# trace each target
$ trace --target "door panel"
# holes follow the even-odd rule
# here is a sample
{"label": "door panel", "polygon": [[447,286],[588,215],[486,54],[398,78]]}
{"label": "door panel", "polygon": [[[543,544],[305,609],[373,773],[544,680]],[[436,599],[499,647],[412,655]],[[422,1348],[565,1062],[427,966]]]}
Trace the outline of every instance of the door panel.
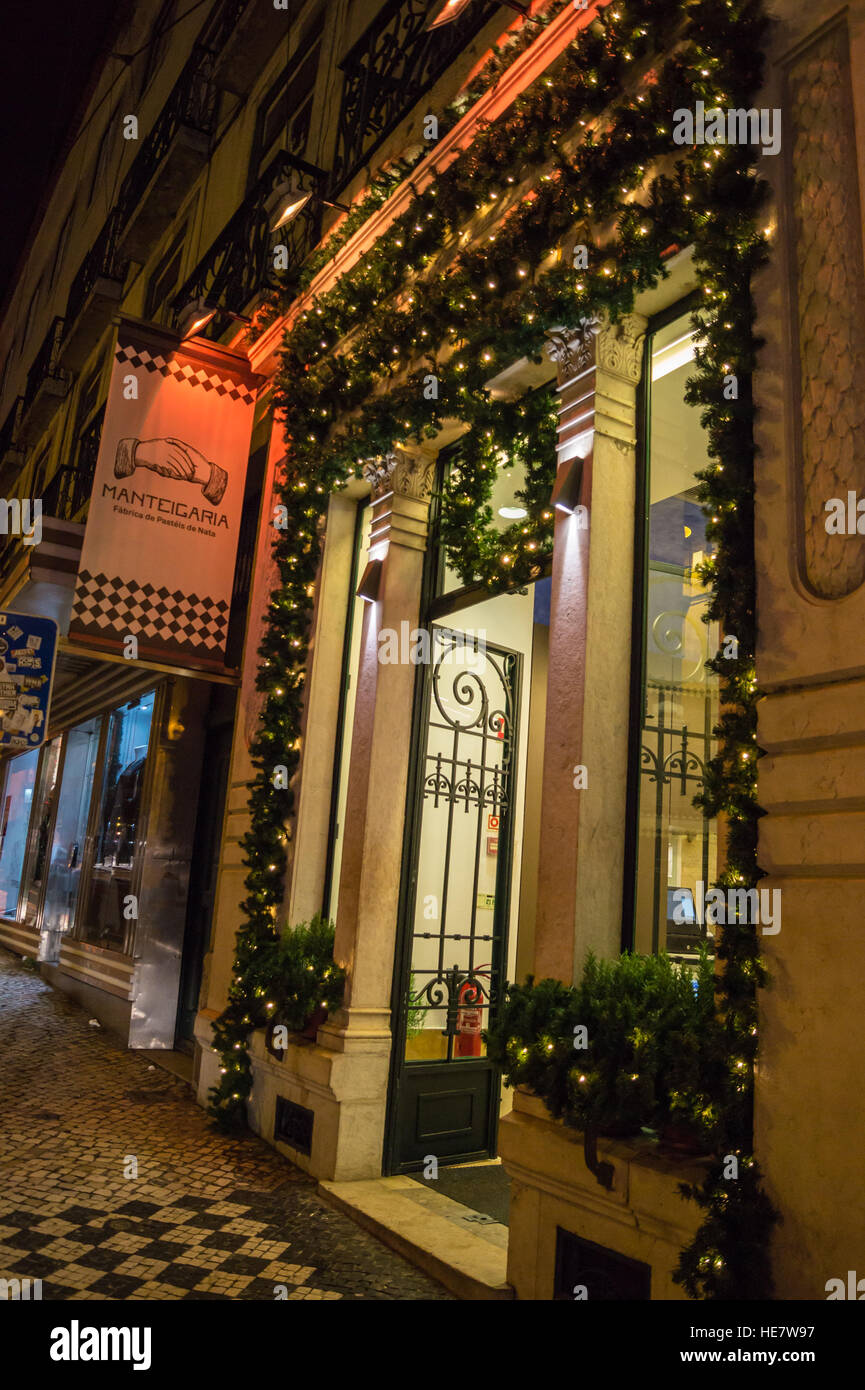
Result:
{"label": "door panel", "polygon": [[403,959],[394,1042],[402,1059],[396,1077],[394,1160],[397,1167],[418,1167],[429,1154],[445,1161],[494,1151],[499,1088],[497,1071],[486,1059],[481,1034],[496,1003],[505,960],[512,856],[514,779],[517,743],[517,694],[520,682],[520,656],[457,631],[434,626],[430,634],[430,662],[426,682],[422,756],[411,850],[411,885],[402,926]]}

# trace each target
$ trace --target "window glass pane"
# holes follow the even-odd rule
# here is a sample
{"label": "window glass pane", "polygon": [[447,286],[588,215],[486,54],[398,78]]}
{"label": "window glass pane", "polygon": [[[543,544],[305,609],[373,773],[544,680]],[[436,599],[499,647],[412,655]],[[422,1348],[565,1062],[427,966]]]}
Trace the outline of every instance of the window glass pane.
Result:
{"label": "window glass pane", "polygon": [[[515,496],[525,486],[525,468],[522,462],[502,454],[499,458],[495,481],[488,505],[492,512],[492,525],[500,534],[529,514],[525,502]],[[463,587],[463,582],[445,559],[440,593],[447,594]]]}
{"label": "window glass pane", "polygon": [[717,828],[692,801],[701,788],[706,763],[716,750],[711,731],[718,719],[718,680],[703,664],[718,648],[718,625],[702,621],[710,598],[695,569],[709,552],[695,474],[708,464],[705,434],[700,424],[699,409],[684,404],[685,384],[693,372],[694,340],[686,314],[652,336],[649,427],[647,457],[649,501],[646,607],[643,638],[644,680],[640,757],[635,950],[645,952],[668,950],[674,957],[692,957],[703,939],[712,948],[712,927],[706,928],[702,898],[719,872]]}
{"label": "window glass pane", "polygon": [[86,905],[82,917],[79,939],[112,949],[123,949],[129,919],[124,916],[124,899],[133,892],[132,880],[142,804],[142,792],[155,695],[152,691],[109,715],[103,772],[95,828],[94,854]]}
{"label": "window glass pane", "polygon": [[9,917],[16,917],[21,874],[23,866],[34,786],[39,755],[39,749],[33,749],[9,760],[6,771],[0,826],[0,913]]}
{"label": "window glass pane", "polygon": [[348,600],[351,605],[349,650],[347,668],[347,682],[343,693],[342,728],[335,831],[332,852],[332,865],[329,898],[327,909],[329,919],[335,922],[337,913],[340,871],[344,839],[347,795],[356,692],[365,601],[355,596],[355,591],[367,559],[373,507],[365,503],[361,512],[353,584]]}
{"label": "window glass pane", "polygon": [[39,785],[35,801],[35,813],[32,818],[30,833],[30,852],[22,895],[22,919],[30,925],[35,924],[38,911],[41,890],[48,862],[49,834],[56,793],[62,738],[58,737],[46,746],[39,776]]}
{"label": "window glass pane", "polygon": [[[98,750],[101,718],[95,717],[68,731],[66,741],[55,824],[47,873],[42,930],[58,934],[70,931],[73,925],[78,892],[91,792]],[[46,957],[51,959],[52,951],[46,950]]]}

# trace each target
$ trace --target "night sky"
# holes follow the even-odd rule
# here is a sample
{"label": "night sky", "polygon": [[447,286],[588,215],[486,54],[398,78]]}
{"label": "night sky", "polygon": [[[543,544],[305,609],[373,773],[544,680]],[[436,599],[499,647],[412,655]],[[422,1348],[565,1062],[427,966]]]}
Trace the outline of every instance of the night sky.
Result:
{"label": "night sky", "polygon": [[0,304],[4,304],[20,255],[26,246],[30,228],[70,134],[70,127],[90,80],[93,67],[123,7],[120,0],[3,0],[0,36],[0,204],[2,223],[0,238]]}

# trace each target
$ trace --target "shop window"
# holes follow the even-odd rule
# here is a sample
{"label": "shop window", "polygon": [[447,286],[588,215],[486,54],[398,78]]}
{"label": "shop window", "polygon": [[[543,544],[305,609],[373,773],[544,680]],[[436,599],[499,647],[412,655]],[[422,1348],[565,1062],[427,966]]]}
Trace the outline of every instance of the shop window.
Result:
{"label": "shop window", "polygon": [[348,609],[343,660],[343,691],[339,716],[338,751],[334,777],[331,818],[330,850],[325,897],[326,914],[334,922],[336,918],[346,815],[346,807],[356,691],[360,658],[360,648],[365,602],[355,595],[359,577],[366,562],[372,518],[372,506],[365,500],[359,507],[355,540],[355,553],[348,599]]}
{"label": "shop window", "polygon": [[[42,926],[44,931],[58,935],[68,932],[73,925],[78,895],[91,795],[96,766],[102,719],[95,717],[69,730],[66,735],[56,816],[47,871]],[[46,958],[53,958],[53,948],[46,953]]]}
{"label": "shop window", "polygon": [[88,889],[77,938],[109,949],[123,950],[127,936],[134,928],[135,914],[131,899],[137,888],[133,881],[136,851],[141,831],[142,794],[155,697],[152,692],[111,713],[108,720],[104,757],[94,825],[94,849]]}
{"label": "shop window", "polygon": [[26,848],[27,836],[39,755],[39,749],[33,749],[10,759],[6,767],[0,827],[0,913],[8,917],[16,917],[20,884]]}
{"label": "shop window", "polygon": [[705,922],[704,896],[719,872],[717,827],[692,803],[702,787],[706,766],[716,747],[711,731],[718,720],[718,679],[704,664],[718,650],[719,625],[705,621],[710,595],[698,575],[698,566],[710,553],[695,474],[708,464],[707,441],[696,408],[685,403],[685,385],[693,370],[695,343],[688,314],[682,314],[650,336],[645,440],[646,494],[642,629],[637,633],[640,709],[635,766],[637,817],[634,949],[641,952],[667,951],[676,958],[693,960],[701,943],[713,947],[712,928]]}
{"label": "shop window", "polygon": [[30,827],[29,850],[22,888],[20,917],[29,925],[35,925],[48,863],[49,840],[58,786],[58,776],[62,739],[58,736],[45,746],[39,771],[38,785]]}

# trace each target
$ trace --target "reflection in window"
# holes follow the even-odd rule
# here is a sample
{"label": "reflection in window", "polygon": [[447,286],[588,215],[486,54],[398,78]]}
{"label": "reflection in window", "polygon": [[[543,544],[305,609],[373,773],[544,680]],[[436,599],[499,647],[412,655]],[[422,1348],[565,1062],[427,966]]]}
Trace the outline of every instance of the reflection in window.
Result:
{"label": "reflection in window", "polygon": [[715,751],[712,729],[718,719],[718,680],[703,664],[718,648],[718,625],[703,622],[710,596],[697,575],[697,567],[708,554],[703,511],[699,505],[695,474],[706,466],[708,455],[698,409],[684,404],[685,383],[693,372],[694,342],[687,314],[655,333],[652,339],[647,448],[648,508],[646,595],[643,637],[643,697],[640,744],[635,950],[642,952],[669,951],[672,956],[692,957],[703,939],[712,948],[711,926],[707,931],[702,899],[718,872],[717,828],[692,802],[701,789],[706,764]]}
{"label": "reflection in window", "polygon": [[[526,486],[525,465],[521,460],[512,458],[502,452],[496,460],[496,475],[488,504],[491,514],[490,526],[501,534],[519,521],[528,517],[528,509],[524,499],[516,495]],[[463,587],[463,581],[445,558],[439,591],[445,595]]]}
{"label": "reflection in window", "polygon": [[357,583],[367,559],[373,509],[367,499],[360,504],[352,579],[348,598],[350,609],[347,619],[348,638],[341,712],[342,729],[339,750],[338,774],[327,911],[328,920],[336,921],[337,914],[341,865],[345,834],[347,798],[356,693],[360,661],[365,601],[355,596]]}
{"label": "reflection in window", "polygon": [[30,853],[22,895],[22,918],[28,925],[34,925],[37,917],[41,892],[48,862],[49,836],[57,789],[57,776],[59,767],[62,738],[58,736],[46,746],[44,751],[30,832]]}
{"label": "reflection in window", "polygon": [[124,913],[125,899],[133,892],[132,881],[136,843],[139,827],[145,767],[155,696],[152,692],[111,713],[109,717],[102,778],[95,825],[95,842],[87,904],[82,916],[80,939],[108,948],[122,950],[131,918]]}
{"label": "reflection in window", "polygon": [[[48,867],[42,925],[44,933],[61,934],[69,931],[73,925],[79,885],[91,792],[95,770],[101,724],[101,718],[95,717],[69,730],[66,739],[56,817]],[[53,949],[45,953],[50,959]]]}
{"label": "reflection in window", "polygon": [[33,792],[39,755],[39,749],[33,749],[9,760],[6,770],[0,825],[0,913],[8,917],[16,917],[20,882],[24,858]]}

